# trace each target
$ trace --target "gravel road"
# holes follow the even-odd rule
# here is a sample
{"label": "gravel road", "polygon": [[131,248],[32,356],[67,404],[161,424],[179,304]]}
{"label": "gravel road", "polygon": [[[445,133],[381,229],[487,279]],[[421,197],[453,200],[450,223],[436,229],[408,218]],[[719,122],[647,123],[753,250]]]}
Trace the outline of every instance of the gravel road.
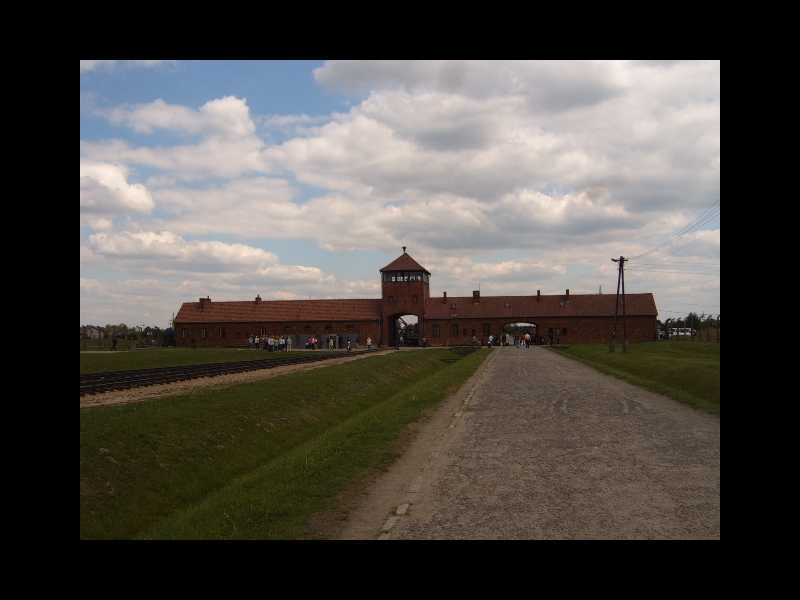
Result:
{"label": "gravel road", "polygon": [[[466,401],[447,415],[449,422],[434,418],[409,451],[409,457],[375,484],[376,493],[368,493],[342,536],[396,539],[718,539],[720,534],[719,486],[720,472],[720,417],[716,417],[600,373],[587,366],[543,348],[494,350],[472,388]],[[455,405],[444,405],[440,411],[452,411]]]}

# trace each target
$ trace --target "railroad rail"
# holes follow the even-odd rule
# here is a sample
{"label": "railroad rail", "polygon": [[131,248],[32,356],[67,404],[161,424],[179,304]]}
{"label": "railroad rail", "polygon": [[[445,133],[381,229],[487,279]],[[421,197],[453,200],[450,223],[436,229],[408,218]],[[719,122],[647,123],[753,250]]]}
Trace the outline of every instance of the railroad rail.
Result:
{"label": "railroad rail", "polygon": [[331,359],[377,352],[377,349],[348,352],[323,352],[311,354],[295,355],[288,354],[284,356],[235,362],[201,364],[122,371],[80,374],[80,392],[81,396],[160,384],[176,382],[198,378],[224,375],[284,366],[317,362]]}

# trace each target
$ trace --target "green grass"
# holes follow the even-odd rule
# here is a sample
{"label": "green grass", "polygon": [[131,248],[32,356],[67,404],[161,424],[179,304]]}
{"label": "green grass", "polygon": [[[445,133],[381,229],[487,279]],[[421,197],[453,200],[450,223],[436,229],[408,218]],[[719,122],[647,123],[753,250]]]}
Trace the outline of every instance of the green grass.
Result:
{"label": "green grass", "polygon": [[80,353],[80,373],[89,373],[109,371],[129,370],[208,363],[245,361],[284,357],[297,351],[291,353],[281,352],[269,352],[264,350],[227,348],[161,348],[154,349],[102,354]]}
{"label": "green grass", "polygon": [[212,390],[203,387],[188,395],[134,404],[81,410],[81,538],[293,539],[314,537],[318,534],[308,526],[311,515],[335,508],[336,496],[354,482],[395,459],[396,440],[405,427],[458,388],[477,368],[490,351],[482,350],[452,362],[457,355],[445,349],[378,356],[313,371],[290,374],[263,381]]}
{"label": "green grass", "polygon": [[554,350],[590,365],[598,370],[714,414],[720,414],[720,345],[715,343],[697,343],[661,341],[631,344],[625,354],[618,345],[616,353],[609,353],[607,344],[572,345]]}

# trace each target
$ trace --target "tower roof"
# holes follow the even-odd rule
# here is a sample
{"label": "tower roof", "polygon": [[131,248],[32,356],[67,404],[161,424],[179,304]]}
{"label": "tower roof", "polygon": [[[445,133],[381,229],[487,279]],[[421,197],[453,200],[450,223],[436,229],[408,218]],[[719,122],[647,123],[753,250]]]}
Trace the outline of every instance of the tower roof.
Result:
{"label": "tower roof", "polygon": [[404,246],[404,253],[380,270],[380,272],[405,271],[413,271],[418,270],[423,271],[430,276],[430,272],[422,266],[406,252]]}

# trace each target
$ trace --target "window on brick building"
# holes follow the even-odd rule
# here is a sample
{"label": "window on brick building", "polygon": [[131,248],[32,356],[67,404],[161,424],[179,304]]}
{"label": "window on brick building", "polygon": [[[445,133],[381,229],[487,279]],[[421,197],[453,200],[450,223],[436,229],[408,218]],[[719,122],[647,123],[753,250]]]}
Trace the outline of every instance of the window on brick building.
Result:
{"label": "window on brick building", "polygon": [[225,336],[225,328],[223,327],[219,327],[218,330],[218,335],[220,338],[224,338]]}
{"label": "window on brick building", "polygon": [[186,338],[188,334],[188,330],[185,328],[183,328],[182,331],[182,337]]}
{"label": "window on brick building", "polygon": [[440,336],[440,328],[439,324],[434,324],[432,327],[432,337],[437,338],[441,337]]}
{"label": "window on brick building", "polygon": [[485,336],[489,336],[491,331],[491,327],[489,323],[484,323],[483,326],[483,335]]}
{"label": "window on brick building", "polygon": [[451,328],[451,335],[454,337],[458,337],[459,333],[459,327],[457,324],[453,324]]}
{"label": "window on brick building", "polygon": [[207,329],[205,328],[201,328],[200,333],[201,334],[200,337],[202,338],[206,338],[207,336]]}

